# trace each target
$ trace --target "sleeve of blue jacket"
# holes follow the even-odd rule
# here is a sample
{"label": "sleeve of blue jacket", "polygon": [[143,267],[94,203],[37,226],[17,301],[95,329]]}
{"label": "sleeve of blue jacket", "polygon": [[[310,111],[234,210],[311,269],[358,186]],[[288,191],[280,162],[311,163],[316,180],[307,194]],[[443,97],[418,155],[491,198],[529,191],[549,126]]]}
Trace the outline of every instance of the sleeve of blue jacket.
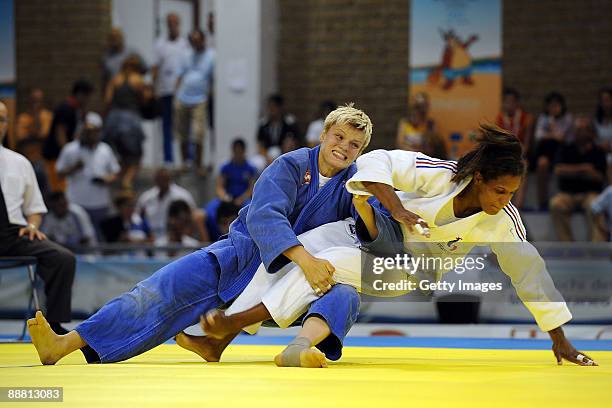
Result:
{"label": "sleeve of blue jacket", "polygon": [[254,187],[253,197],[248,210],[247,219],[247,227],[250,234],[260,251],[262,262],[271,273],[270,266],[274,260],[281,256],[284,251],[296,245],[301,245],[292,228],[289,218],[295,207],[299,182],[299,169],[296,163],[289,158],[281,156],[264,170]]}

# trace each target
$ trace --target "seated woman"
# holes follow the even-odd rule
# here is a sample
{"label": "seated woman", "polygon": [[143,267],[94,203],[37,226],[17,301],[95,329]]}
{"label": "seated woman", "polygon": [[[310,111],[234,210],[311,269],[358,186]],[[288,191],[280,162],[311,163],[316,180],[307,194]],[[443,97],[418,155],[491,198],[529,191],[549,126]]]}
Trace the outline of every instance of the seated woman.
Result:
{"label": "seated woman", "polygon": [[[407,253],[435,257],[462,257],[475,246],[486,243],[495,254],[502,269],[510,278],[520,298],[533,315],[541,330],[548,332],[553,342],[553,352],[559,364],[564,359],[580,365],[597,365],[591,358],[577,351],[565,337],[561,326],[571,319],[571,314],[548,274],[544,262],[534,247],[526,241],[525,230],[516,209],[509,201],[519,188],[525,169],[520,142],[514,135],[493,126],[483,126],[478,146],[456,162],[438,160],[419,153],[376,150],[358,159],[358,172],[347,182],[347,189],[354,194],[374,194],[390,212],[393,219],[373,209],[362,199],[353,199],[360,216],[356,230],[370,251],[388,252],[393,243],[402,242]],[[299,316],[316,296],[304,281],[296,267],[270,286],[256,290],[248,287],[243,294],[254,293],[253,299],[260,302],[250,307],[249,301],[239,297],[226,313],[210,312],[201,323],[208,336],[223,336],[272,317],[283,328]],[[334,264],[336,281],[350,284],[359,289],[362,275],[359,251],[353,246],[347,245],[343,248],[330,248],[317,253]],[[308,339],[300,335],[275,360],[278,365],[304,365],[314,357]],[[321,237],[331,235],[324,226],[309,233]],[[450,270],[443,267],[436,270],[437,280]],[[414,232],[429,228],[429,237]],[[461,254],[456,252],[458,242],[461,242]],[[251,285],[262,281],[256,277]]]}
{"label": "seated woman", "polygon": [[559,92],[551,92],[545,97],[544,104],[544,110],[538,117],[535,127],[535,151],[532,166],[536,171],[537,179],[538,204],[540,210],[544,210],[548,208],[549,194],[549,179],[557,155],[562,146],[571,140],[573,136],[573,115],[567,111],[565,99]]}

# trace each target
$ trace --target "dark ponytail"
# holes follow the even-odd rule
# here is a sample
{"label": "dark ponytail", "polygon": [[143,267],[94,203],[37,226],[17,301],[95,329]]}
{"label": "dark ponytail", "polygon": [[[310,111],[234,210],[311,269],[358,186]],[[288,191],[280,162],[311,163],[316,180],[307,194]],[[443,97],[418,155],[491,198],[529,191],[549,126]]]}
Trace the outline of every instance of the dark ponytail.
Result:
{"label": "dark ponytail", "polygon": [[523,176],[526,169],[521,143],[515,135],[491,124],[482,124],[479,129],[480,136],[477,139],[478,145],[459,159],[457,165],[457,173],[453,176],[452,181],[457,183],[468,177],[473,176],[476,171],[480,172],[485,181],[493,180],[499,177],[508,175],[513,176]]}

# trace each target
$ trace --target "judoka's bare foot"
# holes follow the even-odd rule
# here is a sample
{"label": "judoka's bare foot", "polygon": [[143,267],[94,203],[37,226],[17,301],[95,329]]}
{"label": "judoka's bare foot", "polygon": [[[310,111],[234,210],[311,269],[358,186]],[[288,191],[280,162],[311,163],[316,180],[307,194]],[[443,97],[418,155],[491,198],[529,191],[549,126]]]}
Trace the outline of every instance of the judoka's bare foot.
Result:
{"label": "judoka's bare foot", "polygon": [[176,343],[181,347],[197,354],[208,362],[218,362],[223,352],[227,346],[235,336],[235,334],[228,338],[220,339],[212,338],[208,336],[195,336],[182,332],[175,337]]}
{"label": "judoka's bare foot", "polygon": [[217,339],[222,339],[231,334],[238,333],[242,328],[237,326],[231,317],[225,315],[224,311],[212,310],[205,315],[201,316],[200,320],[202,329],[203,329],[207,336]]}
{"label": "judoka's bare foot", "polygon": [[57,335],[51,328],[41,311],[37,311],[34,318],[28,320],[27,323],[30,336],[39,356],[40,361],[44,365],[52,365],[54,364],[67,354],[65,344],[63,340],[63,336]]}
{"label": "judoka's bare foot", "polygon": [[274,359],[275,364],[279,367],[292,367],[315,368],[326,368],[327,364],[326,359],[324,354],[315,349],[310,348],[310,341],[302,337],[296,339],[285,348],[282,353],[278,354]]}

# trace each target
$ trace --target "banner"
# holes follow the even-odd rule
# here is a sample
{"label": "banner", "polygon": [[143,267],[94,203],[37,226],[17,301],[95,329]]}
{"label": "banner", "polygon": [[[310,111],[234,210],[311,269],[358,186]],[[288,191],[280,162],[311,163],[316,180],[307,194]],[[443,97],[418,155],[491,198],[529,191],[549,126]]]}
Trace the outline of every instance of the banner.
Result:
{"label": "banner", "polygon": [[435,130],[445,140],[450,158],[456,159],[472,147],[475,133],[480,122],[493,122],[501,104],[501,0],[411,0],[410,40],[410,101],[418,100],[420,92],[429,96],[430,116],[435,122]]}

